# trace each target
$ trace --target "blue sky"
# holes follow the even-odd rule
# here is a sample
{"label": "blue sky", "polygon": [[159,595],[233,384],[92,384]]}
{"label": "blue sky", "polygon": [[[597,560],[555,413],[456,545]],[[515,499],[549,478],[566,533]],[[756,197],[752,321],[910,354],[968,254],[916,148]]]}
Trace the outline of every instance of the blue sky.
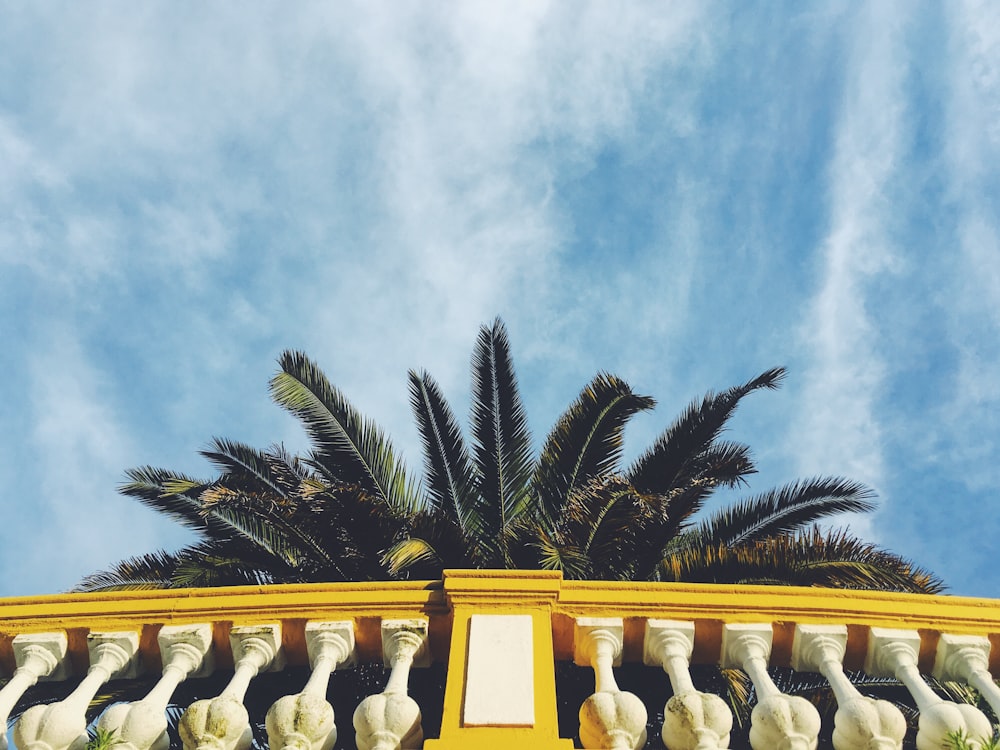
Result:
{"label": "blue sky", "polygon": [[462,412],[468,407],[468,358],[480,323],[505,318],[536,441],[597,370],[613,371],[660,403],[626,434],[634,456],[693,398],[782,364],[791,371],[782,391],[755,395],[733,421],[730,437],[751,443],[761,469],[750,490],[818,474],[851,476],[877,488],[881,507],[874,516],[843,519],[855,531],[940,573],[953,593],[1000,597],[996,555],[1000,519],[1000,19],[987,2],[941,3],[484,3],[199,4],[195,3],[0,4],[0,334],[2,338],[0,596],[56,592],[122,557],[185,543],[185,533],[114,491],[127,467],[151,464],[209,477],[210,468],[196,453],[214,435],[301,450],[306,441],[297,424],[268,401],[266,385],[283,348],[305,349],[359,408],[387,428],[415,470],[421,464],[405,391],[407,368],[427,368]]}

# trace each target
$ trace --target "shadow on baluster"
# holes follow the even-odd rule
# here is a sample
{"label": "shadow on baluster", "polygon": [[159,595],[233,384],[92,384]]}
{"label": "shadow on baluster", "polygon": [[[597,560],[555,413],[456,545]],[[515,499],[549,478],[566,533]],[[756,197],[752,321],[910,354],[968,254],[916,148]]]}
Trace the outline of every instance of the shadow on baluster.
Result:
{"label": "shadow on baluster", "polygon": [[391,668],[390,677],[382,693],[366,697],[355,711],[353,721],[356,733],[356,743],[359,750],[410,750],[422,747],[424,736],[420,706],[408,693],[411,667],[427,667],[431,661],[427,643],[428,623],[425,619],[387,620],[382,622],[382,638],[385,665]]}

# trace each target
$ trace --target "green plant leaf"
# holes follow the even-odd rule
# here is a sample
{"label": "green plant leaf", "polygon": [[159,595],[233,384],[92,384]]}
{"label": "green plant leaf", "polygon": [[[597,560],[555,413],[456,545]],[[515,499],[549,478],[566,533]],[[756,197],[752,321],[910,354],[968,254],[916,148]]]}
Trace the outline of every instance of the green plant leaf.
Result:
{"label": "green plant leaf", "polygon": [[338,389],[331,385],[322,371],[301,352],[285,351],[279,359],[281,371],[270,380],[271,398],[302,421],[314,444],[313,462],[330,480],[357,484],[381,498],[393,512],[403,514],[420,510],[424,503],[415,484],[408,479],[404,466],[397,458],[389,440],[374,423],[363,418]]}

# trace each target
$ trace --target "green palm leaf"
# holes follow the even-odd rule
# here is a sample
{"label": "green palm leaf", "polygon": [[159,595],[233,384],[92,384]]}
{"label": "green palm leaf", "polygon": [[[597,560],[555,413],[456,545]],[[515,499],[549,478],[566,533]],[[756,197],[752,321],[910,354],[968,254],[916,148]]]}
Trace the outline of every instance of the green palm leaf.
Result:
{"label": "green palm leaf", "polygon": [[530,436],[511,361],[509,341],[503,323],[497,318],[491,327],[481,327],[472,359],[473,381],[472,425],[474,460],[479,473],[479,516],[481,520],[481,541],[493,559],[489,564],[501,567],[509,566],[509,534],[513,524],[524,510],[529,500],[529,482],[532,472]]}
{"label": "green palm leaf", "polygon": [[409,537],[396,543],[387,550],[384,559],[391,574],[397,575],[407,570],[411,570],[418,565],[431,565],[436,568],[441,568],[440,557],[432,542],[416,537]]}
{"label": "green palm leaf", "polygon": [[614,579],[630,578],[633,567],[632,562],[638,541],[643,537],[650,518],[649,504],[634,492],[629,484],[619,476],[613,475],[605,478],[596,478],[573,492],[552,527],[552,532],[545,531],[548,525],[538,522],[532,530],[536,539],[529,544],[536,549],[540,557],[537,564],[544,568],[562,570],[566,578]]}
{"label": "green palm leaf", "polygon": [[715,440],[711,445],[690,459],[685,468],[683,484],[699,484],[713,488],[721,486],[730,487],[747,484],[746,476],[756,473],[757,470],[751,458],[749,445],[730,441]]}
{"label": "green palm leaf", "polygon": [[267,497],[262,498],[232,491],[224,487],[217,487],[205,492],[206,512],[225,519],[235,528],[239,529],[246,540],[266,553],[293,567],[301,565],[304,559],[314,555],[328,564],[332,558],[319,542],[302,533],[289,523],[271,506]]}
{"label": "green palm leaf", "polygon": [[459,426],[451,409],[433,378],[426,372],[417,373],[411,370],[409,374],[411,404],[424,449],[425,465],[424,485],[434,507],[439,508],[454,521],[464,534],[476,534],[479,526],[474,476],[468,452]]}
{"label": "green palm leaf", "polygon": [[288,491],[287,476],[281,478],[275,471],[276,459],[282,457],[269,454],[239,442],[215,437],[208,448],[199,453],[228,475],[247,476],[263,487],[282,497],[287,497]]}
{"label": "green palm leaf", "polygon": [[809,531],[778,536],[742,545],[700,544],[671,555],[663,560],[659,572],[660,580],[714,583],[739,583],[813,586],[939,594],[944,587],[939,578],[914,566],[905,559],[851,536],[844,531],[832,531],[825,534],[815,527]]}
{"label": "green palm leaf", "polygon": [[217,544],[206,542],[186,549],[178,557],[178,563],[172,578],[172,588],[195,588],[242,585],[265,585],[277,582],[304,582],[295,569],[285,564],[263,550],[235,541]]}
{"label": "green palm leaf", "polygon": [[178,563],[180,553],[169,553],[164,550],[122,560],[115,564],[110,570],[98,572],[87,576],[74,587],[73,591],[85,592],[163,589],[170,588],[173,573]]}
{"label": "green palm leaf", "polygon": [[127,469],[126,476],[131,480],[118,486],[120,493],[137,499],[143,504],[167,516],[207,538],[224,539],[240,532],[223,519],[204,513],[199,497],[203,489],[210,485],[181,474],[149,466]]}
{"label": "green palm leaf", "polygon": [[596,514],[589,532],[585,538],[584,550],[591,563],[591,577],[599,580],[632,579],[636,576],[635,566],[638,556],[637,550],[645,543],[654,512],[645,498],[640,496],[629,486],[617,486],[613,483],[605,486],[594,496]]}
{"label": "green palm leaf", "polygon": [[840,478],[817,478],[795,482],[742,501],[715,514],[700,525],[701,538],[718,543],[737,545],[798,530],[820,519],[834,514],[854,512],[858,513],[874,511],[873,491],[861,483]]}
{"label": "green palm leaf", "polygon": [[652,518],[636,548],[633,562],[636,578],[645,579],[652,575],[663,554],[663,550],[677,535],[685,532],[691,524],[692,517],[700,511],[704,503],[719,486],[732,486],[745,482],[745,475],[756,472],[749,457],[749,448],[742,444],[730,442],[716,442],[689,461],[682,478],[677,478],[674,486],[665,494],[641,495],[654,512]]}
{"label": "green palm leaf", "polygon": [[773,368],[742,385],[728,389],[719,394],[709,393],[700,401],[692,402],[682,414],[634,464],[628,474],[630,480],[639,491],[645,494],[668,493],[672,487],[676,486],[688,467],[689,463],[710,447],[720,434],[742,398],[759,389],[777,389],[785,375],[785,368]]}
{"label": "green palm leaf", "polygon": [[364,419],[315,364],[300,352],[285,351],[279,359],[281,370],[270,382],[271,395],[276,402],[302,420],[314,444],[313,458],[317,468],[331,479],[360,485],[381,499],[395,512],[404,514],[419,509],[423,504],[417,489],[407,478],[404,466],[396,457],[389,440],[373,422]]}
{"label": "green palm leaf", "polygon": [[535,529],[533,545],[537,557],[538,567],[544,570],[560,570],[566,579],[589,579],[592,569],[592,564],[586,552],[574,544],[563,542],[557,542],[543,527],[539,526]]}
{"label": "green palm leaf", "polygon": [[655,576],[657,567],[664,556],[666,550],[678,537],[686,534],[692,522],[692,518],[719,486],[732,486],[745,482],[746,475],[755,471],[749,457],[749,448],[743,444],[724,441],[717,441],[689,461],[682,476],[667,494],[638,495],[644,502],[642,533],[633,538],[628,565],[630,570],[629,577],[635,580],[646,580]]}
{"label": "green palm leaf", "polygon": [[594,479],[604,477],[616,469],[622,453],[624,427],[630,418],[640,411],[652,409],[656,402],[651,398],[634,394],[628,384],[613,375],[599,373],[560,418],[548,436],[535,470],[533,486],[539,504],[538,511],[551,522],[558,516],[573,491]]}

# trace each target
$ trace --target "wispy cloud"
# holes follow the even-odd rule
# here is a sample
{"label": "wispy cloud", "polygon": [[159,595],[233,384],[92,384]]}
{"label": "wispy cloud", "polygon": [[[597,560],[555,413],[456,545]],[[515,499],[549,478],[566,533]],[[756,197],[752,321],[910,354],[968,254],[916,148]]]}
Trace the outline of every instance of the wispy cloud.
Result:
{"label": "wispy cloud", "polygon": [[[910,462],[918,460],[940,483],[972,494],[993,481],[999,349],[997,185],[998,33],[987,4],[967,3],[944,10],[827,4],[747,9],[709,3],[594,3],[318,4],[230,8],[155,2],[125,10],[113,3],[57,9],[22,4],[0,28],[0,296],[8,388],[27,397],[0,400],[10,435],[0,456],[15,486],[5,505],[27,496],[49,517],[53,565],[31,550],[24,558],[49,568],[23,584],[36,592],[67,584],[100,563],[67,540],[106,507],[130,508],[130,532],[105,550],[109,558],[173,542],[151,513],[113,495],[123,468],[148,462],[200,475],[210,471],[195,453],[211,435],[304,448],[302,429],[267,400],[266,382],[281,348],[304,348],[364,412],[385,426],[413,465],[420,461],[406,397],[406,369],[425,367],[439,380],[460,414],[468,403],[468,356],[479,324],[500,313],[508,323],[533,428],[539,438],[596,369],[615,370],[663,405],[629,433],[630,449],[646,444],[693,396],[740,381],[776,363],[793,366],[786,393],[759,397],[742,410],[732,436],[792,465],[763,470],[778,481],[813,473],[852,475],[882,488],[892,515]],[[65,476],[77,475],[72,512],[63,505]],[[943,61],[932,41],[953,34]],[[926,253],[948,243],[953,257]],[[18,539],[42,534],[30,523]],[[915,524],[914,539],[935,533]]]}
{"label": "wispy cloud", "polygon": [[876,409],[886,372],[878,323],[879,297],[874,282],[880,275],[891,274],[899,261],[888,228],[893,207],[892,180],[906,126],[906,106],[903,89],[907,67],[904,23],[898,10],[872,4],[859,9],[843,32],[850,39],[843,90],[829,93],[841,99],[828,174],[828,232],[817,254],[817,291],[799,337],[810,358],[793,440],[800,474],[841,473],[879,486],[885,473],[881,424]]}
{"label": "wispy cloud", "polygon": [[1000,425],[1000,227],[997,220],[999,179],[995,169],[1000,160],[1000,28],[988,3],[966,2],[952,6],[949,47],[953,53],[948,78],[947,134],[948,194],[957,212],[956,241],[945,310],[951,336],[959,356],[951,394],[946,394],[939,416],[946,430],[939,434],[935,447],[939,458],[962,466],[960,477],[969,488],[979,491],[995,488],[1000,478],[1000,470],[994,457],[1000,445],[993,439]]}
{"label": "wispy cloud", "polygon": [[36,351],[27,364],[31,385],[27,398],[34,430],[27,438],[35,458],[30,467],[21,467],[12,485],[23,492],[17,526],[4,526],[3,567],[6,572],[5,588],[12,593],[37,593],[37,581],[44,577],[52,588],[69,589],[83,575],[109,565],[121,557],[179,544],[187,535],[163,523],[152,523],[137,505],[115,495],[112,489],[120,476],[122,458],[131,453],[129,432],[111,406],[113,382],[94,368],[80,348],[75,332],[52,327],[47,330],[49,345]]}
{"label": "wispy cloud", "polygon": [[[697,21],[695,6],[680,6],[666,18],[632,8],[623,14],[598,4],[579,6],[528,4],[520,12],[496,14],[486,6],[463,6],[411,13],[373,13],[360,15],[351,42],[367,107],[378,183],[374,210],[380,218],[356,259],[327,263],[323,274],[339,300],[360,302],[329,307],[319,315],[319,330],[359,331],[361,335],[309,337],[308,348],[335,369],[338,361],[379,361],[380,367],[362,372],[350,367],[341,384],[396,434],[412,433],[402,385],[406,367],[419,366],[430,369],[450,393],[466,393],[468,353],[478,324],[502,313],[530,354],[580,348],[580,340],[564,340],[565,321],[583,301],[563,286],[576,278],[572,258],[565,255],[573,229],[552,199],[556,183],[566,170],[590,164],[603,146],[629,135],[636,104],[653,73],[691,43],[684,33]],[[378,306],[379,316],[370,316],[370,305]]]}

